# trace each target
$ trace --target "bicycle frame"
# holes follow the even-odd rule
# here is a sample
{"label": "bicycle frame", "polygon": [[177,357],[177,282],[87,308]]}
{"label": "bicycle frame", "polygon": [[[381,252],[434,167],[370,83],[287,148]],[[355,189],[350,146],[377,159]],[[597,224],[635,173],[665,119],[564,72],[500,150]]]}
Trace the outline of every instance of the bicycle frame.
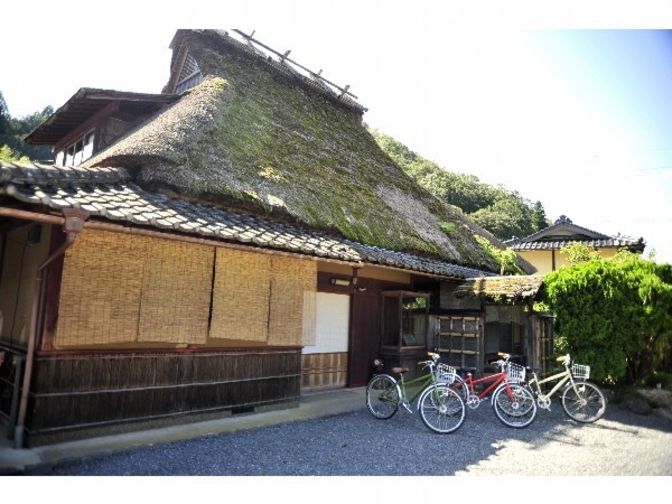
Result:
{"label": "bicycle frame", "polygon": [[[540,407],[550,410],[551,397],[558,391],[565,387],[570,386],[576,392],[577,390],[575,381],[567,361],[563,362],[565,370],[561,372],[552,375],[541,380],[538,379],[536,373],[532,372],[532,379],[528,381],[527,385],[535,394]],[[541,385],[555,381],[558,380],[558,381],[547,394],[543,393],[541,389]],[[562,357],[557,360],[563,359]]]}
{"label": "bicycle frame", "polygon": [[[401,373],[397,382],[401,390],[402,405],[406,408],[420,396],[427,386],[431,384],[436,385],[436,381],[433,373],[431,371],[430,373],[417,377],[411,380],[406,381]],[[418,384],[420,384],[418,390],[413,393],[410,400],[407,395],[407,387],[412,388]]]}
{"label": "bicycle frame", "polygon": [[[541,380],[537,379],[536,373],[533,374],[533,378],[527,383],[531,388],[534,383],[534,389],[536,394],[543,397],[550,397],[563,387],[569,381],[574,387],[574,383],[570,369],[565,369],[565,371],[555,374]],[[545,395],[541,390],[541,385],[551,382],[557,380],[559,380],[557,384]]]}
{"label": "bicycle frame", "polygon": [[[476,396],[480,399],[482,399],[497,388],[501,383],[506,381],[506,372],[501,372],[475,379],[470,373],[464,380],[465,385],[469,387],[469,393]],[[475,394],[475,385],[489,382],[492,381],[492,384],[482,390],[479,394]],[[462,386],[457,382],[453,385],[457,390]]]}
{"label": "bicycle frame", "polygon": [[[388,419],[395,415],[401,405],[409,413],[413,413],[409,404],[417,400],[417,408],[424,424],[432,431],[443,434],[452,432],[461,426],[465,417],[465,405],[462,399],[446,382],[452,381],[455,370],[449,366],[438,363],[439,357],[438,353],[427,352],[431,360],[419,362],[430,372],[409,380],[404,379],[404,374],[410,369],[403,367],[393,367],[390,374],[379,374],[373,377],[367,385],[366,398],[367,407],[374,417],[381,420]],[[418,390],[413,392],[409,398],[410,389],[417,386]],[[398,375],[397,379],[392,375]]]}
{"label": "bicycle frame", "polygon": [[[499,372],[476,379],[469,373],[464,377],[459,380],[455,380],[452,386],[461,396],[468,406],[472,409],[477,409],[483,399],[492,393],[491,402],[493,401],[496,394],[499,389],[504,388],[508,398],[514,401],[514,394],[509,377],[508,365],[511,355],[499,352],[499,356],[503,358],[496,362],[497,366],[501,369]],[[476,394],[475,385],[487,383],[491,384],[482,389],[480,393]],[[463,386],[466,390],[461,390]]]}
{"label": "bicycle frame", "polygon": [[[389,376],[394,382],[396,388],[399,392],[398,397],[393,400],[389,397],[389,402],[393,402],[403,407],[411,414],[410,405],[421,396],[431,385],[436,393],[439,383],[436,377],[435,370],[439,359],[439,355],[428,351],[433,361],[423,361],[419,363],[429,368],[429,372],[418,377],[408,380],[404,379],[404,374],[407,369],[402,368],[401,372],[394,372],[390,374],[398,375],[398,379],[391,376]],[[409,398],[408,391],[409,388],[419,387]],[[383,394],[378,399],[385,401],[388,394]],[[418,404],[418,409],[420,408],[420,404]]]}
{"label": "bicycle frame", "polygon": [[[496,364],[501,371],[475,379],[472,373],[468,373],[465,377],[456,376],[450,387],[455,391],[466,406],[474,411],[479,407],[483,399],[490,394],[490,402],[498,419],[508,426],[515,428],[522,428],[528,426],[536,416],[537,408],[534,396],[522,383],[525,377],[525,369],[520,365],[510,362],[511,354],[499,353],[502,359],[490,364]],[[477,395],[475,386],[481,384],[487,384]]]}

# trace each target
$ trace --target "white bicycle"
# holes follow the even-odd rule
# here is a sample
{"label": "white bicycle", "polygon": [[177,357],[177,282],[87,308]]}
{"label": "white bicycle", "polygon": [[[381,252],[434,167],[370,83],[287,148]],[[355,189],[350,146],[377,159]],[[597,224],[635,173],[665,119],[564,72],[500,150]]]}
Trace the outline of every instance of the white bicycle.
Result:
{"label": "white bicycle", "polygon": [[[562,408],[569,417],[579,422],[586,423],[594,422],[603,416],[606,410],[606,400],[604,395],[597,385],[587,381],[590,375],[590,367],[585,365],[571,364],[570,354],[556,359],[566,367],[564,371],[539,380],[535,372],[531,373],[532,378],[528,381],[527,385],[536,398],[539,407],[550,411],[551,397],[562,388],[561,397]],[[541,389],[542,384],[558,381],[548,393],[543,393]]]}

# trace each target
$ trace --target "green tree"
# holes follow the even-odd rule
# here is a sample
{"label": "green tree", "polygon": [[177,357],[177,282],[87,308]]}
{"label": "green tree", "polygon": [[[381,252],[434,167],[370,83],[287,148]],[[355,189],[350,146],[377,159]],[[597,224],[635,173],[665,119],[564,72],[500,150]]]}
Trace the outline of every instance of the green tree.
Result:
{"label": "green tree", "polygon": [[509,274],[514,275],[524,273],[518,265],[518,257],[514,250],[511,248],[500,249],[494,246],[486,239],[476,235],[475,238],[487,252],[493,256],[500,267],[500,274],[503,275]]}
{"label": "green tree", "polygon": [[53,113],[53,108],[50,106],[45,107],[42,111],[18,118],[11,117],[8,110],[7,104],[1,92],[0,93],[0,146],[6,145],[11,149],[16,159],[31,159],[37,161],[43,161],[52,162],[53,156],[49,146],[32,146],[24,142],[23,138],[32,131]]}
{"label": "green tree", "polygon": [[567,260],[570,265],[578,264],[602,258],[601,257],[600,253],[592,247],[580,242],[574,242],[569,245],[561,249],[559,253],[567,256]]}
{"label": "green tree", "polygon": [[497,236],[503,239],[510,238],[513,236],[526,236],[534,232],[531,223],[531,213],[530,208],[519,195],[516,191],[512,193],[500,187],[496,198],[493,204],[473,212],[470,216],[474,221]]}
{"label": "green tree", "polygon": [[536,201],[533,206],[531,218],[531,226],[535,233],[549,226],[550,222],[546,216],[543,206],[540,201]]}
{"label": "green tree", "polygon": [[544,281],[544,299],[554,314],[558,348],[562,352],[569,352],[575,361],[591,365],[591,376],[598,380],[608,379],[629,384],[641,383],[653,372],[660,362],[664,351],[672,341],[672,266],[643,259],[632,253],[622,252],[609,259],[587,259],[548,274]]}
{"label": "green tree", "polygon": [[17,162],[24,163],[30,160],[25,156],[21,156],[10,148],[8,145],[0,146],[0,161],[13,162]]}
{"label": "green tree", "polygon": [[6,102],[3,95],[0,90],[0,137],[1,137],[9,133],[10,117]]}

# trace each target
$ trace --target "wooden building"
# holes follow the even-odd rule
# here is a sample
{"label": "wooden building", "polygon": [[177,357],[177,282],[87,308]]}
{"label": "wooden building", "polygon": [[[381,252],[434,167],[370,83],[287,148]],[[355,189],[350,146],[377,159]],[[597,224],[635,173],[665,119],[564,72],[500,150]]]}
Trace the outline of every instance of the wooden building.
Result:
{"label": "wooden building", "polygon": [[454,288],[447,289],[443,295],[456,299],[452,304],[461,316],[439,319],[436,346],[446,362],[456,367],[468,365],[483,368],[486,364],[497,360],[499,351],[515,355],[515,361],[540,370],[542,375],[551,369],[553,364],[553,318],[549,314],[535,312],[534,301],[543,285],[543,275],[527,276],[491,276],[466,280]]}
{"label": "wooden building", "polygon": [[[365,110],[346,87],[340,87],[239,31],[178,30],[172,42],[173,53],[169,81],[162,93],[156,95],[83,88],[26,138],[29,143],[54,147],[54,164],[0,164],[0,353],[0,414],[10,425],[17,447],[223,416],[296,406],[304,389],[365,386],[372,373],[371,362],[384,351],[388,364],[412,362],[432,345],[431,315],[453,304],[441,291],[467,279],[493,275],[500,267],[473,236],[482,236],[499,248],[502,244],[463,215],[417,186],[377,145],[361,121]],[[444,222],[454,223],[449,234],[441,229]]]}

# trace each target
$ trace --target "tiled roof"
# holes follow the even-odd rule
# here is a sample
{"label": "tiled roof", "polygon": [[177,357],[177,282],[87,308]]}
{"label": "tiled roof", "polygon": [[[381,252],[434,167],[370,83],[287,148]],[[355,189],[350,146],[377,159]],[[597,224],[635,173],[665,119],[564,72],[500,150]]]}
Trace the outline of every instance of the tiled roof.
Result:
{"label": "tiled roof", "polygon": [[642,238],[633,238],[619,235],[612,238],[587,240],[568,239],[553,241],[545,241],[523,242],[512,244],[511,247],[516,251],[528,251],[541,250],[545,251],[558,250],[578,242],[593,248],[639,248],[643,249],[645,245]]}
{"label": "tiled roof", "polygon": [[626,248],[643,251],[645,246],[643,238],[637,238],[621,235],[610,236],[575,224],[565,216],[561,216],[554,224],[524,238],[515,238],[504,243],[517,251],[545,251],[558,250],[578,242],[593,248]]}
{"label": "tiled roof", "polygon": [[468,278],[490,274],[483,271],[410,254],[377,248],[282,223],[274,222],[217,208],[169,198],[162,194],[146,191],[131,181],[129,175],[124,169],[104,168],[61,168],[36,164],[27,166],[0,163],[0,200],[9,197],[27,204],[43,205],[56,210],[73,207],[89,211],[92,218],[98,218],[129,226],[142,226],[153,229],[198,236],[220,241],[326,258],[359,264],[368,263],[451,278]]}
{"label": "tiled roof", "polygon": [[454,291],[454,295],[459,298],[468,297],[473,297],[493,299],[500,297],[517,300],[527,298],[532,298],[537,294],[543,283],[543,276],[492,276],[494,277],[469,279],[464,282]]}

